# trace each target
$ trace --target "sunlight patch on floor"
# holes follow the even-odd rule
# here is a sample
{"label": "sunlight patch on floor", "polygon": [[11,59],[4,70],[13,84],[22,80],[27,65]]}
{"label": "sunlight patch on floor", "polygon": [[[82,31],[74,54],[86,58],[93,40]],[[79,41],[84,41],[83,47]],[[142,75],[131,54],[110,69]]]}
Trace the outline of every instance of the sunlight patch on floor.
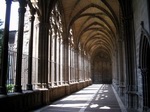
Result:
{"label": "sunlight patch on floor", "polygon": [[88,104],[84,103],[79,103],[77,104],[60,104],[50,105],[50,107],[62,107],[75,108],[80,108],[84,106],[88,106]]}
{"label": "sunlight patch on floor", "polygon": [[100,107],[100,109],[111,109],[111,108],[107,106],[102,106],[104,107]]}
{"label": "sunlight patch on floor", "polygon": [[99,106],[98,104],[93,104],[89,107],[91,108],[95,108]]}

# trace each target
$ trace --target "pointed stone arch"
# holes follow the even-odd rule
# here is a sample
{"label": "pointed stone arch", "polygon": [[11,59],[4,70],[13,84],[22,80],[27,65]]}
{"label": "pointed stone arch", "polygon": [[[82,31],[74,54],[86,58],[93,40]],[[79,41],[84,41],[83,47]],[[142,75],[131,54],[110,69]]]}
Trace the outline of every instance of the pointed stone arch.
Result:
{"label": "pointed stone arch", "polygon": [[139,57],[139,67],[141,71],[142,78],[143,94],[143,106],[145,111],[148,111],[146,110],[150,109],[150,71],[149,73],[150,69],[150,62],[149,64],[150,60],[150,36],[146,29],[145,30],[144,26],[142,21],[142,31],[140,40]]}

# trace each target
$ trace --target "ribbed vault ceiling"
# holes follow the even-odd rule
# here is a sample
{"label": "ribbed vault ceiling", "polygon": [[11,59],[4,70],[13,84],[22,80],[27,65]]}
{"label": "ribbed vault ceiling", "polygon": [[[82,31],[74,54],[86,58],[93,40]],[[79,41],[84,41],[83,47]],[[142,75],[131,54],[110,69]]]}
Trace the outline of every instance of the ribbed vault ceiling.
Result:
{"label": "ribbed vault ceiling", "polygon": [[91,55],[96,54],[94,53],[99,53],[100,51],[104,52],[110,56],[111,56],[114,50],[115,50],[117,37],[118,37],[118,27],[119,21],[118,23],[119,13],[119,4],[118,0],[60,0],[60,5],[61,3],[63,13],[65,18],[65,22],[67,25],[68,31],[71,27],[73,31],[74,42],[76,47],[79,47],[79,44],[81,48]]}

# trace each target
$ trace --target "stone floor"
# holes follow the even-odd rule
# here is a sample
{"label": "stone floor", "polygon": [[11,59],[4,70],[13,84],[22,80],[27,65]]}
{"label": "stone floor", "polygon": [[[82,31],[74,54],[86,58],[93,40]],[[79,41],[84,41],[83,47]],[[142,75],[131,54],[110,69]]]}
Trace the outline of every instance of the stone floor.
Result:
{"label": "stone floor", "polygon": [[94,84],[81,90],[77,92],[55,102],[50,105],[47,106],[37,110],[31,112],[127,112],[124,106],[114,89],[111,85],[103,84]]}

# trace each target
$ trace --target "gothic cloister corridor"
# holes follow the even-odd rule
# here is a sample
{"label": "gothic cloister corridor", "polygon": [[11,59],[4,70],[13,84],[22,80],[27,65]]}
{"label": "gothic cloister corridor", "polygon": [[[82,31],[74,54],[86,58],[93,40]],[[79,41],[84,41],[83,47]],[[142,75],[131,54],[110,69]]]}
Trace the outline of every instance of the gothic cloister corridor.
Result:
{"label": "gothic cloister corridor", "polygon": [[[150,112],[150,28],[150,0],[2,0],[6,9],[0,12],[0,14],[5,15],[5,19],[0,21],[0,112],[30,112],[31,110],[44,112],[48,111],[53,112],[69,112],[92,112],[90,111],[99,112]],[[17,30],[11,30],[10,27],[13,23],[17,23]],[[17,10],[12,9],[12,4],[17,4]],[[10,22],[12,16],[19,18]]]}
{"label": "gothic cloister corridor", "polygon": [[119,98],[117,94],[111,84],[93,84],[79,91],[74,93],[51,104],[40,109],[32,111],[30,112],[127,112],[125,108],[123,103],[122,102]]}

